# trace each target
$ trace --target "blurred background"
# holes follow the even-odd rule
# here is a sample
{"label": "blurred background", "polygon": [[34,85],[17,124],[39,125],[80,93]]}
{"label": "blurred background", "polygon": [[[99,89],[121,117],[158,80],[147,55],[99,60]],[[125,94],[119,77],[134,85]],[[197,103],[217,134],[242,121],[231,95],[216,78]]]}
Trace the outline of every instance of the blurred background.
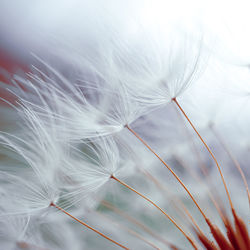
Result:
{"label": "blurred background", "polygon": [[[250,176],[249,164],[250,138],[250,117],[249,113],[250,103],[250,28],[250,5],[249,1],[230,1],[218,0],[205,1],[195,0],[187,1],[131,0],[127,1],[107,0],[38,0],[34,1],[22,0],[0,0],[0,130],[5,130],[15,129],[15,125],[19,122],[13,110],[9,108],[8,102],[14,103],[15,99],[8,89],[15,75],[25,75],[37,62],[36,56],[53,64],[55,68],[68,76],[81,65],[78,58],[86,56],[95,62],[97,47],[104,50],[110,43],[113,31],[117,33],[125,40],[136,41],[139,28],[154,33],[160,27],[166,28],[166,32],[172,27],[176,25],[192,36],[202,33],[206,48],[211,55],[203,74],[184,96],[180,99],[188,113],[217,155],[220,161],[229,166],[225,171],[237,207],[241,211],[244,218],[248,218],[248,211],[247,198],[242,181],[221,143],[225,142],[241,164],[248,180]],[[133,126],[140,131],[141,135],[168,160],[176,167],[179,174],[185,177],[189,172],[183,169],[178,169],[178,165],[190,165],[197,171],[197,159],[193,157],[189,137],[183,130],[183,123],[172,105],[138,119]],[[134,203],[135,214],[155,229],[159,224],[164,228],[160,219],[153,217],[149,209],[141,209],[141,204]],[[207,196],[206,188],[197,188],[197,183],[187,177],[185,178],[189,186],[205,205]],[[210,169],[213,163],[190,128],[188,128],[191,138],[201,151],[201,156]],[[102,245],[102,240],[95,242],[95,238],[87,238],[88,234],[85,238],[87,245],[87,249],[100,249]],[[135,177],[130,183],[143,187],[145,192],[157,197],[158,193],[151,189],[144,183],[139,183]],[[155,174],[161,179],[168,179],[167,186],[173,186],[172,181],[160,171],[155,170]],[[132,144],[136,144],[139,155],[148,154],[130,137]],[[217,185],[220,181],[217,175],[211,170],[212,181]],[[128,204],[118,199],[119,206],[131,210]],[[167,230],[162,233],[168,233],[173,239],[176,231]],[[174,193],[178,193],[181,198],[185,195],[176,187]],[[153,160],[145,165],[160,165]],[[211,129],[211,125],[215,125],[218,135]],[[130,196],[124,191],[123,196],[129,200]],[[0,151],[0,160],[6,160]],[[165,119],[158,119],[163,115],[167,114]],[[219,134],[223,139],[218,142]],[[103,224],[103,230],[109,222]],[[92,221],[98,220],[93,216]],[[110,246],[107,242],[106,249]]]}

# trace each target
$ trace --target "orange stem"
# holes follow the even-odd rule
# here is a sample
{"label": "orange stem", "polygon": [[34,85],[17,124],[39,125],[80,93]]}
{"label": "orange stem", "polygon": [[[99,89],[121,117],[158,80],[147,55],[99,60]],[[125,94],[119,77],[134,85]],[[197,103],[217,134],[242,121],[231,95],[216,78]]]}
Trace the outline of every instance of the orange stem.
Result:
{"label": "orange stem", "polygon": [[194,248],[194,249],[198,249],[194,242],[183,230],[166,212],[157,205],[150,199],[139,192],[137,191],[133,188],[119,179],[115,177],[112,174],[111,178],[115,180],[125,187],[129,189],[150,203],[154,206],[166,216],[174,225],[178,228],[191,244]]}
{"label": "orange stem", "polygon": [[188,194],[199,210],[202,215],[205,219],[207,221],[208,219],[204,212],[203,211],[198,204],[193,196],[182,181],[180,179],[177,175],[167,163],[151,148],[136,132],[127,125],[125,127],[133,134],[149,149],[163,164],[171,173],[177,180],[185,190]]}
{"label": "orange stem", "polygon": [[[224,216],[222,211],[221,210],[221,205],[218,204],[218,203],[211,192],[212,191],[208,191],[208,195],[210,199],[214,205],[218,213],[223,221],[224,221]],[[191,175],[195,180],[196,181],[200,183],[200,184],[204,184],[203,183],[201,179],[198,175],[195,174],[195,172],[189,169],[188,168],[181,159],[178,159],[178,160],[181,164],[182,167],[186,170],[188,170]],[[209,180],[209,184],[212,188],[213,185]],[[216,197],[219,202],[220,199],[218,197],[218,193],[216,196]],[[206,175],[205,177],[207,177]]]}
{"label": "orange stem", "polygon": [[237,169],[240,174],[242,179],[245,186],[246,191],[248,196],[249,206],[250,208],[250,194],[248,184],[244,173],[241,167],[239,162],[238,161],[231,152],[222,138],[212,124],[211,126],[210,124],[210,128],[217,139],[221,144],[222,146],[229,156]]}
{"label": "orange stem", "polygon": [[234,207],[229,193],[223,174],[220,165],[219,165],[217,160],[211,150],[201,136],[197,130],[194,126],[193,124],[184,111],[176,99],[177,98],[174,98],[172,99],[177,106],[185,117],[195,132],[206,148],[216,164],[217,167],[219,171],[224,187],[227,194],[228,199],[232,210],[234,210]]}
{"label": "orange stem", "polygon": [[[176,204],[174,204],[175,208],[179,210],[183,213],[184,210],[184,214],[186,214],[190,219],[200,233],[204,235],[202,231],[192,216],[189,212],[188,210],[181,200],[177,198],[172,194],[171,194],[173,198],[172,198],[173,200]],[[166,187],[162,185],[159,181],[146,170],[141,170],[144,175],[148,178],[150,179],[154,182],[156,186],[162,190],[164,194],[164,196],[166,192],[170,192]],[[182,207],[183,211],[180,208],[177,204],[179,204]]]}
{"label": "orange stem", "polygon": [[114,224],[120,228],[122,228],[132,235],[133,235],[137,238],[141,240],[155,249],[160,250],[160,248],[159,248],[154,244],[150,241],[145,238],[135,231],[117,222],[115,222],[111,219],[105,215],[100,212],[96,212],[98,215],[104,218],[110,222],[108,223],[112,223]]}
{"label": "orange stem", "polygon": [[171,247],[171,243],[170,243],[163,238],[161,236],[154,232],[149,228],[145,225],[141,223],[141,222],[130,216],[123,211],[116,207],[112,204],[104,200],[101,203],[102,205],[118,214],[127,220],[131,222],[140,228],[144,231],[157,239],[169,247]]}
{"label": "orange stem", "polygon": [[[175,104],[176,111],[182,123],[186,134],[191,143],[192,148],[197,157],[198,163],[199,161],[199,166],[204,176],[208,182],[210,187],[211,187],[211,190],[215,190],[215,188],[213,184],[208,176],[208,170],[204,161],[203,161],[201,156],[189,131],[187,126],[186,126],[184,118],[183,118],[181,113],[179,112],[179,108]],[[216,200],[210,190],[208,193],[208,194],[217,211],[224,222],[224,216],[222,213],[221,209],[217,203]],[[193,177],[201,183],[203,183],[199,177],[193,172],[185,166],[184,162],[180,159],[177,160],[182,162],[181,163],[181,164]],[[216,193],[216,196],[217,200],[220,200],[218,196],[218,193]]]}
{"label": "orange stem", "polygon": [[52,202],[50,205],[51,206],[52,206],[56,208],[64,213],[73,219],[86,227],[91,230],[108,240],[115,244],[124,249],[128,250],[130,249],[126,247],[110,238],[104,234],[90,226],[84,222],[78,219],[66,211],[62,208],[58,206]]}

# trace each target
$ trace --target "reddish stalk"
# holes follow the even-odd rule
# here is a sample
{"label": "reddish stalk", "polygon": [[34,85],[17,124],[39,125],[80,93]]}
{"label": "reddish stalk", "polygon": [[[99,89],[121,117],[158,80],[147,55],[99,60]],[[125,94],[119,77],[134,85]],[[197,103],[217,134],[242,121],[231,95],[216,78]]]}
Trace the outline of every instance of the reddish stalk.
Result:
{"label": "reddish stalk", "polygon": [[249,236],[247,227],[242,219],[236,214],[235,210],[231,211],[233,212],[234,219],[236,230],[236,232],[238,236],[238,238],[241,238],[241,241],[245,244],[246,248],[249,248],[250,244],[250,238]]}
{"label": "reddish stalk", "polygon": [[[211,192],[212,191],[208,191],[208,195],[213,204],[224,223],[225,221],[225,216],[223,214],[221,207],[222,207],[220,203],[220,206],[218,203]],[[181,164],[180,164],[185,170],[189,172],[192,177],[195,181],[200,183],[201,185],[204,184],[201,179],[195,172],[188,168],[182,160],[176,157]],[[213,186],[212,183],[211,184],[209,180],[209,186]],[[216,195],[217,200],[221,200],[218,197],[218,195]],[[207,177],[204,172],[205,177]]]}
{"label": "reddish stalk", "polygon": [[[181,215],[187,216],[191,221],[198,231],[199,233],[205,237],[204,234],[196,222],[192,215],[191,215],[186,207],[181,200],[177,198],[172,194],[171,193],[172,198],[175,203],[174,204],[175,209],[181,211]],[[171,192],[163,185],[153,176],[147,171],[145,170],[140,170],[146,177],[153,181],[156,186],[162,191],[165,196],[167,191],[169,193]],[[180,209],[181,208],[183,209]]]}
{"label": "reddish stalk", "polygon": [[121,224],[122,223],[115,222],[105,215],[99,212],[96,212],[97,214],[107,220],[108,220],[108,222],[117,226],[120,228],[122,228],[130,234],[134,236],[145,243],[149,245],[153,248],[159,250],[161,249],[158,247],[153,243],[147,239],[142,236],[138,233],[131,229]]}
{"label": "reddish stalk", "polygon": [[50,205],[51,206],[56,208],[61,211],[65,214],[67,215],[84,226],[98,234],[104,238],[115,244],[124,249],[128,250],[130,249],[126,247],[112,239],[107,236],[99,231],[90,226],[84,222],[78,219],[66,211],[62,208],[58,206],[52,202]]}
{"label": "reddish stalk", "polygon": [[188,129],[187,124],[186,126],[185,121],[183,117],[179,111],[178,107],[176,105],[174,106],[177,114],[183,126],[184,130],[184,132],[186,136],[190,142],[190,144],[191,148],[196,156],[200,166],[201,170],[205,177],[207,177],[208,173],[207,167],[204,161],[203,161],[199,151],[198,150],[191,134],[189,130]]}
{"label": "reddish stalk", "polygon": [[180,179],[177,175],[167,163],[151,148],[136,132],[131,128],[127,125],[125,127],[142,142],[145,146],[146,147],[154,154],[171,173],[181,185],[185,190],[188,194],[196,206],[199,210],[202,215],[206,221],[210,221],[209,220],[201,208],[198,204],[193,196],[182,181]]}
{"label": "reddish stalk", "polygon": [[119,179],[115,177],[112,174],[111,178],[115,180],[123,186],[129,189],[133,192],[140,196],[144,199],[150,203],[155,207],[169,219],[181,232],[191,244],[194,248],[194,249],[198,249],[195,243],[194,242],[183,230],[166,212],[157,205],[150,199],[139,192],[137,191],[133,188]]}
{"label": "reddish stalk", "polygon": [[249,205],[250,207],[250,194],[249,189],[245,175],[238,161],[234,156],[227,146],[223,139],[216,130],[213,125],[211,125],[209,126],[212,132],[215,136],[216,138],[220,143],[230,158],[240,174],[242,179],[245,186],[246,191],[248,196]]}
{"label": "reddish stalk", "polygon": [[160,248],[155,245],[151,242],[145,238],[141,236],[141,235],[134,231],[130,229],[127,229],[128,232],[133,235],[139,239],[141,239],[143,241],[147,244],[151,246],[151,247],[155,249],[160,250]]}
{"label": "reddish stalk", "polygon": [[[200,154],[197,148],[192,136],[189,131],[184,119],[177,106],[178,105],[175,105],[175,109],[177,113],[179,118],[183,125],[184,131],[191,144],[192,149],[197,158],[198,162],[199,162],[199,166],[204,176],[207,181],[211,191],[215,190],[215,188],[209,177],[208,176],[208,171],[207,167]],[[213,194],[210,190],[208,194],[210,198],[216,209],[223,221],[224,221],[224,216],[221,211],[221,210],[214,197],[214,192]],[[182,165],[188,172],[192,174],[193,177],[201,183],[203,183],[198,176],[191,171],[190,168],[187,168],[184,163],[181,159],[178,159],[178,161],[181,161]],[[217,200],[219,201],[220,199],[217,192],[215,192]]]}
{"label": "reddish stalk", "polygon": [[215,156],[214,155],[211,150],[203,139],[200,134],[195,127],[189,118],[176,99],[177,98],[172,98],[173,102],[174,102],[185,117],[197,135],[209,153],[213,159],[219,171],[224,187],[230,204],[232,210],[234,210],[234,207],[229,193],[223,174],[220,165],[219,165],[217,160]]}
{"label": "reddish stalk", "polygon": [[[171,168],[168,165],[150,146],[132,129],[127,125],[125,127],[133,134],[150,150],[168,169],[177,180],[182,186],[186,191],[190,197],[197,207],[204,218],[212,233],[214,237],[218,244],[221,244],[217,241],[220,240],[226,244],[227,244],[227,242],[225,238],[223,238],[223,236],[221,232],[218,228],[219,227],[214,226],[202,210],[196,201],[193,196],[184,184]],[[232,210],[233,211],[234,211],[233,207]],[[229,203],[231,204],[233,202]],[[231,201],[231,199],[229,200]]]}
{"label": "reddish stalk", "polygon": [[116,207],[112,204],[111,203],[104,200],[101,203],[102,205],[111,210],[117,214],[118,214],[122,217],[129,221],[140,228],[144,231],[149,234],[153,237],[157,239],[163,243],[167,246],[171,248],[173,248],[176,246],[173,246],[170,242],[166,241],[166,240],[156,233],[152,231],[152,230],[142,223],[134,218],[127,214],[123,211]]}
{"label": "reddish stalk", "polygon": [[[219,246],[223,249],[233,249],[232,243],[234,245],[237,241],[241,243],[246,245],[246,249],[250,246],[248,231],[246,226],[242,219],[237,215],[232,202],[226,183],[220,166],[217,160],[211,150],[201,136],[194,126],[189,118],[176,99],[176,98],[171,99],[173,100],[187,120],[206,148],[216,164],[216,165],[218,169],[225,189],[230,205],[234,218],[236,230],[236,233],[234,237],[233,235],[233,231],[230,225],[230,228],[228,220],[225,220],[225,216],[223,221],[228,231],[228,235],[230,242],[227,241],[221,233],[219,229],[215,226],[212,225],[211,230],[211,231]],[[241,170],[241,169],[238,165],[240,173],[243,174],[242,177],[244,177],[244,174]]]}

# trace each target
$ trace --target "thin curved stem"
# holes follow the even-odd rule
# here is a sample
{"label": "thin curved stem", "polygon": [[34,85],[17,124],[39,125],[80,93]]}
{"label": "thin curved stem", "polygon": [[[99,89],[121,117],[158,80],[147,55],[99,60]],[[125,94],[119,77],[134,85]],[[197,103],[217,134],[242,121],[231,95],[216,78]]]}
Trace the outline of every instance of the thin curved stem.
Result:
{"label": "thin curved stem", "polygon": [[[215,187],[210,178],[208,178],[208,170],[206,165],[201,156],[191,135],[186,124],[185,123],[185,116],[184,119],[182,115],[179,111],[179,109],[177,105],[175,105],[175,109],[177,114],[181,121],[183,125],[186,135],[191,143],[192,149],[197,157],[198,163],[199,161],[199,166],[203,174],[209,185],[210,189],[209,191],[208,194],[218,213],[223,221],[224,223],[225,221],[225,219],[223,214],[219,205],[214,197],[214,195],[210,190],[215,190]],[[184,162],[179,159],[178,160],[182,163],[181,165],[186,169],[188,169],[188,172],[197,180],[202,184],[203,183],[199,177],[193,172],[185,166]],[[218,193],[216,193],[217,201],[219,201]]]}
{"label": "thin curved stem", "polygon": [[185,117],[197,135],[213,159],[219,171],[224,187],[230,204],[232,210],[234,210],[234,207],[229,193],[223,174],[220,165],[219,165],[217,160],[215,156],[214,155],[211,150],[203,139],[200,134],[197,130],[180,105],[176,99],[177,98],[172,98],[173,102],[174,102]]}
{"label": "thin curved stem", "polygon": [[98,215],[102,217],[110,223],[114,224],[114,225],[118,226],[126,231],[130,234],[134,236],[145,243],[149,245],[153,248],[159,250],[161,249],[158,247],[153,243],[146,238],[141,235],[135,231],[117,222],[115,222],[107,216],[103,214],[100,212],[96,212]]}
{"label": "thin curved stem", "polygon": [[[172,194],[171,194],[173,201],[177,204],[174,204],[175,208],[179,210],[191,220],[194,225],[200,233],[200,234],[204,235],[204,234],[201,229],[196,222],[193,217],[189,212],[188,210],[181,200],[177,198]],[[156,186],[166,195],[166,193],[170,193],[170,191],[163,185],[153,176],[146,170],[141,170],[142,173],[148,178],[153,181]],[[183,210],[180,209],[181,206]]]}
{"label": "thin curved stem", "polygon": [[[208,195],[210,199],[214,205],[219,215],[224,222],[225,217],[221,209],[221,205],[219,205],[217,201],[218,201],[221,200],[218,198],[218,194],[217,196],[216,194],[217,202],[214,196],[213,195],[209,189],[208,191]],[[189,171],[190,174],[195,181],[200,183],[202,185],[204,184],[199,176],[193,171],[189,169],[188,168],[181,159],[178,159],[178,160],[181,164],[181,165],[184,169]],[[209,186],[213,187],[213,185],[209,180]],[[203,173],[206,179],[206,173]]]}
{"label": "thin curved stem", "polygon": [[144,231],[149,234],[163,243],[167,246],[170,247],[171,245],[171,243],[170,243],[163,238],[161,236],[154,232],[149,228],[145,225],[139,221],[127,214],[123,211],[116,207],[112,204],[109,202],[105,200],[101,201],[101,204],[107,208],[111,210],[117,214],[124,218],[143,230]]}
{"label": "thin curved stem", "polygon": [[210,125],[210,128],[218,141],[220,142],[222,146],[229,156],[240,174],[242,179],[245,186],[245,188],[247,193],[249,204],[249,208],[250,206],[250,194],[248,184],[244,173],[241,167],[239,162],[238,161],[231,152],[221,136],[219,134],[216,129],[215,129],[213,125]]}
{"label": "thin curved stem", "polygon": [[112,239],[107,236],[99,231],[90,226],[84,222],[78,219],[66,211],[62,208],[53,203],[51,203],[50,206],[54,207],[61,211],[65,214],[72,218],[73,219],[86,227],[91,230],[98,234],[104,238],[115,244],[124,249],[128,250],[130,249],[126,247]]}
{"label": "thin curved stem", "polygon": [[177,175],[167,163],[151,148],[136,132],[131,128],[127,125],[125,127],[134,135],[152,152],[162,163],[171,173],[177,180],[185,190],[188,194],[196,206],[199,210],[202,215],[207,222],[208,218],[207,217],[193,196],[185,185],[180,179]]}
{"label": "thin curved stem", "polygon": [[129,189],[150,203],[155,207],[169,219],[181,232],[191,244],[194,248],[194,249],[198,249],[195,243],[194,242],[183,230],[166,212],[161,208],[157,205],[150,199],[144,195],[137,191],[133,188],[124,182],[112,175],[111,178],[115,180],[119,183],[125,187]]}

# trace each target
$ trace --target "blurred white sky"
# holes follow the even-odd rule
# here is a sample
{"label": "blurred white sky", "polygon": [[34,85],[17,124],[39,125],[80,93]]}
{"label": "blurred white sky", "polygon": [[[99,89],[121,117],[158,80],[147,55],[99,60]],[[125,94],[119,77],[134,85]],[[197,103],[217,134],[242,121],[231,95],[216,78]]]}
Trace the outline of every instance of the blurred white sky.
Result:
{"label": "blurred white sky", "polygon": [[31,51],[38,53],[41,48],[50,47],[49,40],[53,37],[58,39],[71,38],[71,41],[79,39],[91,39],[91,35],[96,28],[97,23],[102,21],[102,16],[106,22],[110,17],[110,21],[120,19],[122,25],[127,25],[133,35],[134,24],[129,22],[129,16],[139,20],[146,28],[153,29],[159,25],[166,25],[166,29],[169,24],[173,22],[180,22],[189,30],[193,32],[197,29],[201,29],[205,30],[207,36],[212,42],[212,49],[222,58],[236,64],[250,64],[250,31],[249,27],[250,21],[250,1],[238,0],[239,1],[214,0],[206,1],[196,0],[186,1],[150,0],[146,1],[142,0],[131,1],[111,0],[37,0],[35,1],[23,0],[12,1],[8,0],[0,0],[0,45],[2,49],[7,50],[24,58],[28,56]]}

